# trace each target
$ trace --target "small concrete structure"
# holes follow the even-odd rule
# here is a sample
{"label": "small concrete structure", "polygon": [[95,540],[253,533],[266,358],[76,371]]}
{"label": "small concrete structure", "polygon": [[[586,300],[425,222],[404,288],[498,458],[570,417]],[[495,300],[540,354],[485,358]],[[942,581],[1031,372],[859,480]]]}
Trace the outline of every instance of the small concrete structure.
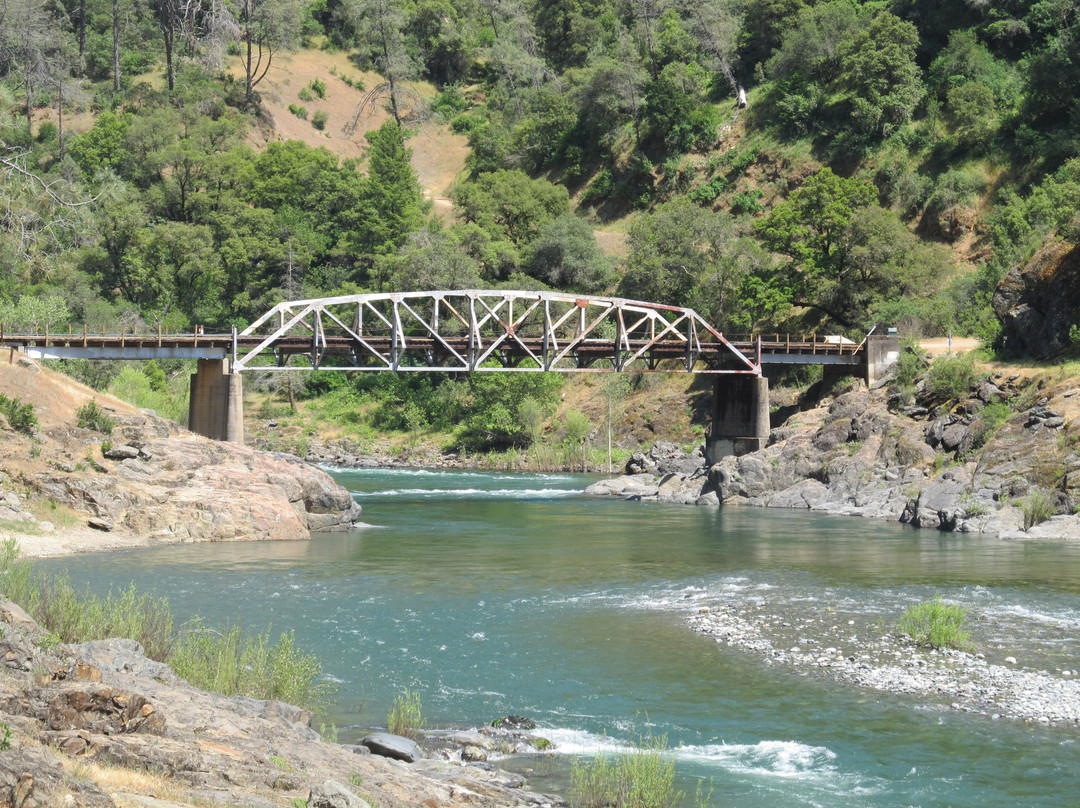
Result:
{"label": "small concrete structure", "polygon": [[213,439],[244,444],[244,434],[241,374],[229,372],[227,359],[199,359],[197,372],[192,375],[189,403],[189,428],[196,433]]}
{"label": "small concrete structure", "polygon": [[901,349],[899,336],[894,334],[886,335],[871,335],[867,337],[865,349],[866,355],[866,384],[871,387],[883,378],[890,367],[898,361]]}
{"label": "small concrete structure", "polygon": [[717,379],[714,387],[712,420],[706,443],[706,464],[712,465],[724,457],[732,455],[740,456],[764,448],[767,443],[770,431],[770,410],[768,380],[765,376],[743,375],[733,375]]}

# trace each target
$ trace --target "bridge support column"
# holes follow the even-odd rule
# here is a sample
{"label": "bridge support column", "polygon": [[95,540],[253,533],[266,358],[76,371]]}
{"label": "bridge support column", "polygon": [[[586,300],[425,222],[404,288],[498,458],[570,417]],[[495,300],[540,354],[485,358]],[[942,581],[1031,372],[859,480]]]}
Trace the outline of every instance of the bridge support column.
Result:
{"label": "bridge support column", "polygon": [[715,383],[712,412],[712,421],[706,443],[706,462],[710,465],[727,456],[739,456],[764,448],[768,440],[770,429],[770,410],[768,380],[763,376],[733,375],[718,377]]}
{"label": "bridge support column", "polygon": [[189,404],[189,428],[196,433],[212,439],[243,444],[244,435],[241,374],[228,372],[228,359],[199,359],[197,372],[192,375]]}
{"label": "bridge support column", "polygon": [[868,386],[872,386],[883,377],[889,368],[898,361],[901,349],[899,336],[895,334],[887,335],[871,335],[867,338],[866,347],[866,379]]}

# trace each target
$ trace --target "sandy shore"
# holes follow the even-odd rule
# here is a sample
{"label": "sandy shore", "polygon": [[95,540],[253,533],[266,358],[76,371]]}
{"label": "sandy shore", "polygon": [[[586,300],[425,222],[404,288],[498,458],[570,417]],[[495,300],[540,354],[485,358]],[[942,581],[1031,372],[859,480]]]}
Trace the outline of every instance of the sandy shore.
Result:
{"label": "sandy shore", "polygon": [[100,552],[141,547],[157,546],[163,543],[158,540],[118,531],[106,532],[83,526],[72,526],[45,532],[40,531],[25,533],[9,530],[4,532],[19,541],[22,556],[34,558],[52,557],[91,552]]}

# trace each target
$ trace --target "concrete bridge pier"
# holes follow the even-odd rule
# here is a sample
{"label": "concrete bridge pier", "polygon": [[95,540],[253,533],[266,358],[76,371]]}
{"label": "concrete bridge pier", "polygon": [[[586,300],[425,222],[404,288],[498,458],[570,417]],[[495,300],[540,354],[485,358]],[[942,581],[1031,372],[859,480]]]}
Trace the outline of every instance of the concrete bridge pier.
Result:
{"label": "concrete bridge pier", "polygon": [[740,456],[764,448],[768,440],[770,429],[770,409],[768,380],[765,376],[743,375],[729,375],[717,377],[714,387],[712,419],[706,443],[706,462],[710,465],[730,455]]}
{"label": "concrete bridge pier", "polygon": [[189,430],[209,438],[243,444],[244,434],[241,373],[228,373],[228,359],[199,359],[196,373],[192,375],[189,404]]}

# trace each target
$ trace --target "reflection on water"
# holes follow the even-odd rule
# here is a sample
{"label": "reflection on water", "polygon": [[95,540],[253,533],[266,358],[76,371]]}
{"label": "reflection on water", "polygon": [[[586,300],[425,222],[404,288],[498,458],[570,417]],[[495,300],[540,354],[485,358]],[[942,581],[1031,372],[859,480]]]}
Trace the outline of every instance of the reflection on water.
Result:
{"label": "reflection on water", "polygon": [[693,794],[693,777],[712,778],[716,806],[1056,805],[1080,788],[1073,735],[969,718],[874,692],[857,691],[775,670],[685,629],[686,593],[704,590],[776,608],[823,608],[891,623],[907,603],[940,594],[970,606],[977,640],[989,650],[1043,661],[1075,660],[1080,622],[1080,546],[1003,542],[982,537],[944,534],[866,520],[735,508],[723,510],[587,499],[576,494],[587,482],[582,476],[370,471],[337,474],[364,506],[364,519],[378,527],[316,537],[310,542],[197,545],[41,562],[102,588],[135,580],[141,588],[166,594],[181,617],[197,612],[214,620],[234,620],[256,628],[295,629],[302,645],[319,653],[340,690],[337,706],[327,718],[352,735],[383,722],[389,702],[406,687],[421,692],[427,718],[440,725],[478,724],[511,712],[532,715],[563,752],[588,752],[623,741],[631,730],[665,734],[675,747],[684,788]]}

